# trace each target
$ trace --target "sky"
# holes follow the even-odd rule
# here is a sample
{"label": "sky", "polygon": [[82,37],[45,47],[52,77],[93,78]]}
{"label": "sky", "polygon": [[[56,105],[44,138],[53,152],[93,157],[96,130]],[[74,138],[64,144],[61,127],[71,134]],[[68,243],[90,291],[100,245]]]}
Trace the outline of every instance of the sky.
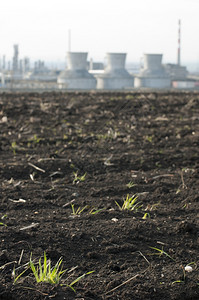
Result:
{"label": "sky", "polygon": [[66,53],[69,49],[69,30],[71,34],[71,51],[78,52],[88,52],[88,59],[92,57],[94,61],[104,61],[107,52],[123,52],[127,53],[127,62],[140,62],[144,53],[163,53],[163,63],[176,63],[177,59],[178,35],[178,20],[181,19],[181,60],[182,64],[193,63],[199,67],[199,43],[198,39],[199,25],[199,0],[0,0],[0,36],[1,42],[0,53],[0,57],[5,54],[8,60],[13,56],[13,45],[18,43],[20,59],[28,55],[32,60],[40,59],[46,61],[65,61]]}

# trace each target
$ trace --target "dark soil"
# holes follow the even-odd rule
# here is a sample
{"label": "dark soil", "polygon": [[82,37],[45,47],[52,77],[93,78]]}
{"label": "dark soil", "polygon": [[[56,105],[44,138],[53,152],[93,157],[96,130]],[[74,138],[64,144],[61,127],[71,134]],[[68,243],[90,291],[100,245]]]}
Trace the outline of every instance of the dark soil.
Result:
{"label": "dark soil", "polygon": [[[184,92],[104,93],[63,93],[0,94],[0,215],[1,219],[0,234],[1,239],[0,258],[0,299],[32,300],[36,299],[81,300],[97,299],[147,300],[151,299],[164,300],[199,300],[199,260],[198,255],[199,233],[199,93]],[[36,264],[45,251],[54,266],[61,256],[63,260],[63,269],[67,269],[60,283],[69,285],[75,279],[88,272],[95,271],[75,283],[76,294],[70,287],[36,282],[30,268],[14,283],[14,269],[17,277],[26,268],[31,256]],[[128,194],[137,196],[136,205],[133,210],[120,210],[117,204],[122,205]],[[84,209],[79,215],[72,214],[72,203],[75,211]],[[184,270],[189,263],[192,268],[192,273]]]}

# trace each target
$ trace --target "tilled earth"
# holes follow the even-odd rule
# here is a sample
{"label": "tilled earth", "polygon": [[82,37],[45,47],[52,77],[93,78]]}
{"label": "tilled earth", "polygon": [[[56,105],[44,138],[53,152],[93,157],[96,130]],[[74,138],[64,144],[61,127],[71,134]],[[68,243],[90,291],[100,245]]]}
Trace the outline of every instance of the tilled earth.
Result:
{"label": "tilled earth", "polygon": [[[142,92],[103,93],[99,92],[81,93],[52,93],[33,93],[0,93],[0,238],[0,299],[17,299],[21,300],[46,299],[82,299],[163,300],[199,300],[199,213],[199,92]],[[61,256],[64,273],[59,284],[37,283],[28,264],[31,258],[36,265],[45,252],[53,267]],[[129,197],[135,200],[130,209],[122,209],[123,201]],[[76,293],[69,286],[76,278],[87,273],[74,286]]]}

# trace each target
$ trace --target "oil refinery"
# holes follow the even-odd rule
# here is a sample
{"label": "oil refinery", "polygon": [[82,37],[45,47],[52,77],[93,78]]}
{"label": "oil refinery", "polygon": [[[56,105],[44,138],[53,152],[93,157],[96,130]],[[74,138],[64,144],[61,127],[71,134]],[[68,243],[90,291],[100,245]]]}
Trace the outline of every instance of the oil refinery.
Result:
{"label": "oil refinery", "polygon": [[163,53],[144,53],[142,59],[142,64],[137,64],[137,70],[133,70],[126,66],[127,53],[106,53],[106,62],[94,62],[91,58],[88,62],[88,52],[72,52],[69,40],[69,50],[66,56],[66,69],[48,67],[43,60],[39,60],[32,63],[29,57],[20,58],[19,48],[18,44],[13,44],[13,55],[12,60],[7,61],[5,55],[0,56],[0,90],[53,90],[118,90],[147,89],[199,89],[199,77],[190,75],[186,66],[181,66],[181,23],[179,19],[178,28],[178,39],[177,60],[176,64],[170,63],[163,64]]}

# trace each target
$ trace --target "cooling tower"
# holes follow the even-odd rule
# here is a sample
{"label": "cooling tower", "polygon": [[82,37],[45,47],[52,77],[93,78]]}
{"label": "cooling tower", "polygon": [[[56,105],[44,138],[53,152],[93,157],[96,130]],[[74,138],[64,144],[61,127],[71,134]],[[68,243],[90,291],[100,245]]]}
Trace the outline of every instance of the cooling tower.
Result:
{"label": "cooling tower", "polygon": [[134,79],[126,70],[125,67],[126,53],[107,53],[107,66],[105,70],[104,74],[100,75],[97,76],[97,89],[108,89],[106,90],[115,89],[124,89],[129,87],[133,87]]}
{"label": "cooling tower", "polygon": [[88,53],[80,52],[67,52],[67,61],[68,65],[67,69],[62,72],[59,76],[57,81],[59,88],[63,89],[88,89],[88,90],[97,88],[96,87],[96,80],[93,75],[89,74],[87,70],[87,57]]}
{"label": "cooling tower", "polygon": [[168,88],[171,86],[171,82],[170,78],[162,64],[162,54],[144,54],[144,66],[141,70],[138,76],[135,77],[135,87],[138,88],[142,87],[155,88]]}

